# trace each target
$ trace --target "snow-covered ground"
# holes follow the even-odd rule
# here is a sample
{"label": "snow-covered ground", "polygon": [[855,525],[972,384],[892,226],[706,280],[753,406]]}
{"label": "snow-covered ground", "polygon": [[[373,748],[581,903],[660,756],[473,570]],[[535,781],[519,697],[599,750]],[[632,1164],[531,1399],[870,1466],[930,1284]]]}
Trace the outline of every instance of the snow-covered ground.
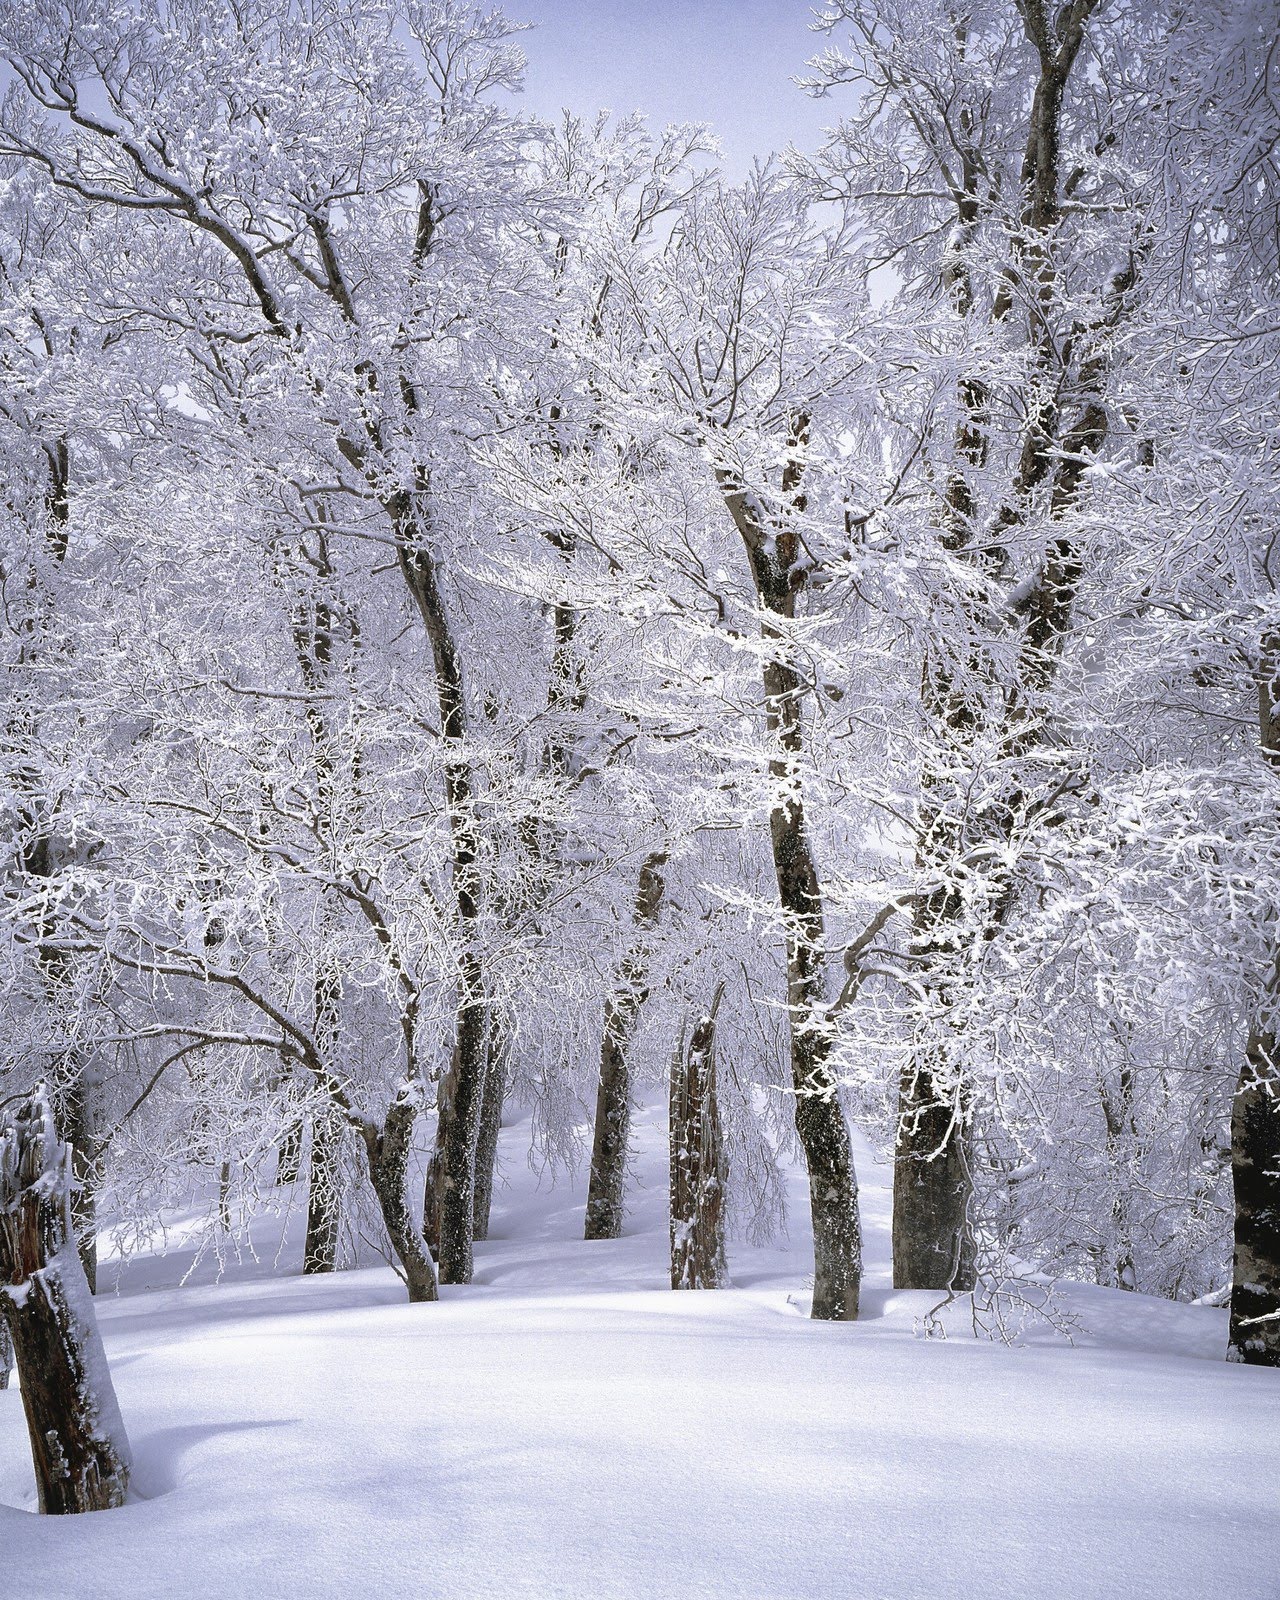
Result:
{"label": "snow-covered ground", "polygon": [[1273,1600],[1280,1595],[1280,1374],[1226,1366],[1224,1312],[1081,1288],[1066,1301],[1088,1327],[1072,1347],[1045,1329],[1017,1350],[962,1335],[926,1341],[912,1327],[932,1299],[888,1290],[885,1174],[861,1163],[871,1266],[862,1322],[834,1327],[807,1321],[805,1208],[795,1205],[787,1249],[733,1249],[734,1290],[711,1294],[667,1291],[661,1129],[646,1117],[628,1236],[614,1243],[582,1243],[582,1185],[539,1183],[523,1164],[527,1123],[504,1132],[507,1184],[495,1205],[494,1240],[479,1247],[476,1284],[415,1308],[385,1267],[312,1280],[258,1266],[177,1289],[185,1257],[135,1259],[98,1307],[137,1462],[135,1500],[120,1511],[62,1519],[36,1517],[19,1393],[0,1393],[0,1593],[7,1600],[321,1600],[691,1597],[863,1600],[1105,1600]]}

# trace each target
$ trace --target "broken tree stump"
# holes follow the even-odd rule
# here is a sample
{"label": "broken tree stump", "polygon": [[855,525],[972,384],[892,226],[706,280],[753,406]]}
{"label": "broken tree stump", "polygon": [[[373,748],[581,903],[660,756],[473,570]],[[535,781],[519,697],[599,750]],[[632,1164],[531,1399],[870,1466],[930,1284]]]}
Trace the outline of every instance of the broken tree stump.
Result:
{"label": "broken tree stump", "polygon": [[59,1139],[45,1089],[40,1085],[0,1120],[0,1309],[11,1337],[31,1443],[40,1511],[59,1515],[121,1506],[128,1486],[130,1455],[71,1219],[72,1150]]}

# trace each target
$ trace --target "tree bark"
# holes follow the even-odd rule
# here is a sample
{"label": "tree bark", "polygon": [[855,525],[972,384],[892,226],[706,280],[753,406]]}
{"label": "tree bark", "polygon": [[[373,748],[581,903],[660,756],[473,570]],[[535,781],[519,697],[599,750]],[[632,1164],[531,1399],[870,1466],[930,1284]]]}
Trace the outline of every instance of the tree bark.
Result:
{"label": "tree bark", "polygon": [[1099,1281],[1105,1286],[1131,1292],[1137,1292],[1138,1284],[1130,1221],[1129,1191],[1127,1184],[1137,1142],[1137,1131],[1134,1116],[1134,1093],[1133,1070],[1125,1065],[1118,1074],[1118,1099],[1104,1076],[1100,1086],[1109,1167],[1116,1185],[1111,1203],[1113,1233],[1105,1280],[1100,1273]]}
{"label": "tree bark", "polygon": [[473,1206],[473,1237],[477,1242],[488,1239],[499,1135],[501,1130],[506,1084],[508,1042],[495,1009],[491,1008],[489,1013],[488,1062],[485,1076],[480,1125],[476,1149]]}
{"label": "tree bark", "polygon": [[707,1012],[698,1020],[686,1049],[683,1038],[672,1060],[669,1105],[670,1185],[670,1272],[672,1289],[718,1289],[726,1286],[725,1212],[727,1169],[717,1097],[715,1047],[715,1016],[724,986],[720,986]]}
{"label": "tree bark", "polygon": [[278,1185],[295,1183],[300,1175],[305,1127],[303,1118],[298,1117],[283,1131],[278,1148],[276,1181]]}
{"label": "tree bark", "polygon": [[[783,474],[784,513],[771,522],[758,502],[724,470],[717,473],[722,493],[746,549],[756,591],[765,612],[764,635],[776,648],[763,664],[766,723],[775,751],[768,764],[774,795],[770,812],[771,849],[785,931],[790,1048],[796,1127],[808,1168],[815,1265],[812,1318],[824,1320],[853,1320],[857,1318],[861,1276],[861,1238],[852,1147],[830,1062],[831,1035],[825,999],[824,914],[816,863],[808,831],[799,766],[804,747],[802,706],[808,683],[790,659],[784,628],[769,621],[770,613],[784,623],[794,619],[796,597],[806,581],[804,553],[792,519],[805,511],[799,486],[802,469],[798,457],[788,462]],[[808,426],[801,419],[792,442],[799,447]]]}
{"label": "tree bark", "polygon": [[[312,1112],[307,1228],[302,1269],[307,1276],[335,1270],[341,1213],[340,1167],[341,1122],[330,1108]],[[340,975],[325,957],[314,978],[314,1021],[317,1046],[333,1073],[337,1065],[340,1037],[342,987]]]}
{"label": "tree bark", "polygon": [[[1231,1132],[1234,1191],[1234,1247],[1228,1359],[1252,1365],[1280,1367],[1280,1043],[1273,1028],[1253,1029],[1232,1105]],[[1280,991],[1280,963],[1272,993]]]}
{"label": "tree bark", "polygon": [[92,1110],[89,1104],[90,1087],[87,1070],[81,1069],[71,1099],[71,1119],[66,1126],[66,1137],[72,1148],[72,1168],[75,1181],[71,1192],[71,1217],[78,1250],[90,1293],[96,1294],[98,1257],[97,1244],[97,1207],[98,1169],[100,1154],[92,1123]]}
{"label": "tree bark", "polygon": [[[895,1288],[969,1291],[977,1278],[972,1232],[972,1110],[961,1065],[949,1059],[957,1040],[951,1015],[959,985],[958,959],[995,935],[1013,900],[1008,883],[992,882],[987,906],[967,903],[954,878],[974,845],[1006,837],[1014,807],[1005,795],[972,818],[953,781],[926,776],[922,784],[917,865],[926,884],[915,905],[914,966],[929,1003],[899,1087],[893,1210],[893,1270]],[[1011,499],[995,516],[993,529],[981,529],[970,477],[988,462],[987,385],[970,375],[961,379],[953,467],[945,492],[943,545],[989,584],[998,581],[1002,555],[998,542],[1023,524],[1034,492],[1051,483],[1049,522],[1059,522],[1078,500],[1087,462],[1106,440],[1107,414],[1098,397],[1107,359],[1099,354],[1079,371],[1080,410],[1065,424],[1055,401],[1030,404]],[[991,309],[992,322],[1001,323],[1012,314],[1019,280],[1034,290],[1027,301],[1030,349],[1047,372],[1061,359],[1050,317],[1055,279],[1047,238],[1061,216],[1061,115],[1066,89],[1098,0],[1071,0],[1056,10],[1019,0],[1024,30],[1039,59],[1022,163],[1023,227],[1012,236],[1013,257]],[[1069,537],[1057,536],[1045,551],[1040,577],[1027,602],[1018,681],[1009,697],[1003,754],[1024,755],[1068,629],[1082,572],[1079,553]],[[925,658],[921,701],[939,733],[942,772],[973,769],[984,709],[944,662]],[[961,316],[972,316],[976,306],[966,256],[980,218],[981,164],[972,148],[961,151],[964,179],[957,207],[957,245],[944,276]],[[1133,261],[1110,283],[1113,310],[1120,307],[1137,274]],[[976,651],[965,665],[980,682],[987,672]],[[960,126],[967,140],[972,130],[961,115]]]}
{"label": "tree bark", "polygon": [[[488,1009],[479,997],[459,1013],[455,1043],[449,1067],[439,1084],[436,1145],[428,1168],[424,1201],[424,1231],[436,1251],[442,1283],[465,1284],[472,1278],[475,1205],[475,1166],[486,1074],[486,1042]],[[480,983],[479,962],[472,959],[464,960],[464,985]]]}
{"label": "tree bark", "polygon": [[318,1112],[311,1118],[311,1145],[308,1190],[307,1226],[303,1257],[303,1274],[310,1275],[334,1272],[336,1265],[341,1213],[340,1168],[339,1160],[342,1126],[337,1118],[326,1112]]}
{"label": "tree bark", "polygon": [[[1231,1156],[1234,1187],[1234,1247],[1228,1359],[1254,1365],[1280,1366],[1280,1043],[1275,1020],[1280,1003],[1280,951],[1276,949],[1255,1024],[1251,1030],[1233,1102],[1231,1122]],[[1280,634],[1264,637],[1257,687],[1259,741],[1264,760],[1275,771],[1280,771]]]}
{"label": "tree bark", "polygon": [[[910,1058],[904,1065],[899,1084],[892,1204],[893,1285],[896,1289],[968,1292],[976,1282],[976,1259],[970,1216],[972,1195],[970,1115],[962,1068],[948,1061],[948,1046],[959,1047],[951,1022],[956,976],[948,970],[972,935],[965,927],[966,909],[959,891],[948,884],[916,896],[912,956],[931,1005],[918,1027]],[[927,783],[923,789],[919,868],[928,877],[945,873],[960,860],[964,846],[959,827],[947,816],[946,801],[933,796]],[[962,717],[968,727],[969,709],[952,698],[945,720],[952,734]]]}
{"label": "tree bark", "polygon": [[898,1136],[894,1164],[892,1219],[893,1279],[894,1288],[969,1291],[975,1284],[975,1255],[969,1211],[972,1192],[968,1136],[955,1102],[939,1095],[936,1083],[918,1061],[904,1068],[899,1097]]}
{"label": "tree bark", "polygon": [[665,890],[665,881],[661,870],[666,860],[665,852],[651,852],[640,869],[632,920],[641,933],[620,964],[617,986],[606,1002],[584,1235],[587,1241],[620,1237],[624,1213],[625,1183],[631,1116],[631,1083],[627,1052],[641,1008],[647,995],[648,933],[656,924]]}
{"label": "tree bark", "polygon": [[0,1133],[0,1305],[13,1342],[29,1431],[40,1511],[59,1514],[104,1509],[123,1504],[129,1480],[130,1455],[71,1223],[71,1154],[58,1139],[44,1090],[38,1090],[17,1108]]}
{"label": "tree bark", "polygon": [[434,1263],[411,1213],[407,1189],[407,1178],[412,1133],[417,1114],[416,1092],[408,1086],[393,1103],[381,1130],[367,1124],[363,1130],[370,1177],[393,1250],[400,1261],[411,1304],[438,1300],[437,1278]]}
{"label": "tree bark", "polygon": [[480,902],[479,847],[473,801],[473,778],[464,750],[467,729],[465,689],[461,664],[444,606],[435,560],[426,544],[422,524],[425,483],[417,496],[401,491],[389,497],[388,508],[397,537],[400,570],[427,632],[432,651],[445,752],[445,787],[450,828],[452,877],[460,945],[455,1039],[449,1067],[440,1085],[436,1149],[428,1179],[430,1199],[424,1206],[424,1227],[430,1237],[435,1224],[441,1282],[463,1284],[470,1282],[473,1270],[474,1165],[486,1066],[487,1011],[484,978],[478,944]]}
{"label": "tree bark", "polygon": [[[97,1228],[96,1207],[97,1167],[102,1155],[95,1123],[95,1080],[82,1053],[74,1048],[66,1053],[53,1095],[57,1124],[72,1149],[72,1164],[75,1181],[69,1198],[74,1235],[90,1292],[96,1292],[97,1260]],[[47,473],[44,499],[46,548],[54,564],[62,567],[69,549],[71,499],[69,441],[64,434],[43,444]],[[51,878],[58,869],[53,820],[32,794],[27,814],[31,835],[21,857],[24,871],[37,878]],[[65,1009],[71,978],[69,958],[49,942],[54,927],[48,912],[40,918],[38,956],[50,1006]],[[29,659],[38,658],[39,643],[24,646],[23,654]]]}

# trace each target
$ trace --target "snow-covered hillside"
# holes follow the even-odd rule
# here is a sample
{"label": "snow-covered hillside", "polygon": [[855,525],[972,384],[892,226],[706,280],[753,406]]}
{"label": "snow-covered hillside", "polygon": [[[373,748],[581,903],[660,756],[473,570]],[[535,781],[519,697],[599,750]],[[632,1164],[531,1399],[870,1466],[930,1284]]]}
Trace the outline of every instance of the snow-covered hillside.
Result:
{"label": "snow-covered hillside", "polygon": [[318,1600],[322,1597],[658,1600],[713,1596],[817,1600],[1013,1599],[1268,1600],[1280,1593],[1280,1378],[1224,1363],[1225,1312],[1076,1287],[1064,1299],[1087,1326],[1073,1347],[1043,1328],[1015,1350],[968,1336],[959,1322],[946,1341],[913,1336],[913,1321],[933,1298],[888,1290],[885,1176],[863,1152],[864,1207],[873,1262],[862,1322],[840,1326],[806,1319],[806,1208],[794,1204],[788,1250],[732,1250],[733,1290],[676,1294],[666,1289],[662,1124],[644,1117],[627,1237],[584,1245],[580,1185],[540,1183],[524,1164],[528,1123],[508,1127],[493,1241],[479,1247],[475,1286],[444,1290],[442,1304],[411,1307],[388,1268],[308,1279],[256,1270],[176,1289],[185,1256],[132,1261],[98,1305],[137,1461],[134,1498],[123,1510],[69,1518],[36,1517],[19,1393],[0,1393],[0,1593],[24,1600]]}

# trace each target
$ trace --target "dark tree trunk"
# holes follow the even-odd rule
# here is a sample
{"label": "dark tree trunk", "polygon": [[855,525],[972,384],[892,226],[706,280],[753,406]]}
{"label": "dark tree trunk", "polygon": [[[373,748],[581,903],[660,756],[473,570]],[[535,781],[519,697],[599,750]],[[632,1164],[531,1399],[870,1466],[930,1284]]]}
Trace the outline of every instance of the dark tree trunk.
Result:
{"label": "dark tree trunk", "polygon": [[[921,700],[940,750],[939,771],[924,768],[918,811],[916,869],[927,887],[915,897],[911,949],[913,968],[928,999],[899,1082],[894,1163],[892,1227],[893,1284],[897,1289],[968,1292],[975,1284],[975,1256],[970,1219],[971,1198],[970,1125],[959,1039],[951,1023],[961,958],[974,941],[972,926],[987,910],[968,905],[958,884],[960,863],[984,823],[1000,824],[992,819],[971,820],[952,774],[971,770],[980,717],[968,676],[959,688],[950,663],[927,648],[922,671]],[[947,549],[963,554],[970,534],[972,509],[963,475],[957,474],[950,491],[951,522],[946,537]],[[956,448],[972,466],[982,461],[984,448],[977,430],[960,434]],[[969,662],[975,678],[982,680],[981,662]]]}
{"label": "dark tree trunk", "polygon": [[[58,1128],[72,1149],[72,1166],[75,1182],[69,1199],[75,1240],[90,1292],[96,1292],[97,1261],[96,1168],[101,1157],[95,1123],[95,1080],[83,1056],[72,1048],[64,1058],[52,1096]],[[68,553],[70,525],[70,449],[66,435],[44,443],[47,472],[45,492],[45,545],[53,562],[61,567]],[[57,871],[58,845],[53,815],[32,793],[26,815],[31,834],[22,854],[22,866],[32,877],[49,878]],[[56,1011],[65,1008],[72,975],[68,956],[48,942],[55,928],[49,912],[40,916],[38,958],[49,1003]],[[24,646],[24,655],[38,654],[38,644]]]}
{"label": "dark tree trunk", "polygon": [[619,1238],[624,1216],[625,1182],[631,1111],[631,1088],[626,1053],[630,1030],[630,1018],[637,1006],[619,1005],[617,996],[611,996],[606,1004],[593,1134],[593,1144],[583,1238],[590,1240]]}
{"label": "dark tree trunk", "polygon": [[[799,789],[775,805],[770,819],[774,859],[781,906],[786,914],[789,1014],[796,1127],[808,1168],[815,1260],[812,1317],[824,1320],[855,1320],[858,1313],[861,1272],[861,1240],[852,1147],[829,1063],[830,1038],[824,1022],[823,921],[815,863],[807,835]],[[802,688],[793,670],[771,663],[766,666],[766,685],[773,684],[770,703],[793,705]],[[775,782],[787,781],[785,765],[776,763]]]}
{"label": "dark tree trunk", "polygon": [[505,1097],[508,1042],[495,1009],[491,1007],[488,1022],[488,1057],[475,1162],[473,1236],[477,1242],[488,1239],[496,1166],[497,1153]]}
{"label": "dark tree trunk", "polygon": [[[457,1034],[449,1068],[439,1083],[436,1143],[427,1173],[424,1203],[424,1232],[435,1248],[442,1283],[462,1285],[471,1281],[473,1266],[475,1167],[486,1073],[487,1008],[478,994],[474,1002],[459,1013]],[[478,962],[464,962],[464,982],[479,983]]]}
{"label": "dark tree trunk", "polygon": [[905,1067],[899,1094],[898,1135],[894,1164],[892,1227],[894,1288],[969,1291],[975,1283],[975,1256],[969,1213],[972,1191],[967,1134],[953,1100],[943,1096],[927,1069],[918,1062]]}
{"label": "dark tree trunk", "polygon": [[1105,1286],[1136,1293],[1138,1285],[1129,1214],[1129,1198],[1132,1166],[1137,1144],[1137,1133],[1134,1116],[1134,1086],[1132,1069],[1124,1065],[1118,1075],[1118,1094],[1114,1094],[1104,1076],[1100,1087],[1109,1167],[1115,1187],[1112,1202],[1113,1237],[1104,1272],[1099,1272],[1099,1281]]}
{"label": "dark tree trunk", "polygon": [[[989,881],[987,905],[965,900],[954,879],[978,876],[957,871],[976,845],[1008,838],[1009,821],[1019,807],[1007,796],[970,819],[967,785],[944,776],[990,758],[980,753],[984,707],[972,688],[990,675],[977,651],[959,677],[944,661],[925,659],[921,700],[939,736],[942,777],[926,774],[920,803],[918,868],[929,887],[916,899],[913,965],[929,1001],[913,1055],[900,1077],[893,1205],[893,1267],[895,1288],[969,1291],[977,1277],[972,1224],[971,1107],[960,1062],[951,1062],[953,1008],[962,954],[995,935],[1011,904],[1009,882]],[[1050,519],[1059,522],[1078,500],[1087,463],[1106,440],[1107,414],[1096,393],[1105,375],[1105,356],[1095,356],[1079,370],[1080,410],[1073,421],[1061,418],[1055,401],[1031,403],[1011,499],[996,515],[994,529],[981,530],[970,477],[987,463],[987,387],[970,375],[960,381],[954,466],[945,495],[944,547],[981,575],[977,589],[999,581],[1004,554],[995,543],[1022,527],[1034,495],[1050,485]],[[1030,348],[1049,372],[1061,361],[1049,314],[1055,284],[1046,239],[1060,217],[1060,127],[1064,94],[1098,0],[1079,0],[1069,7],[1020,6],[1025,33],[1040,58],[1022,163],[1023,228],[1014,239],[1016,257],[992,306],[992,321],[1003,322],[1014,312],[1016,282],[1035,289],[1027,302]],[[1082,572],[1078,550],[1069,538],[1050,540],[1037,584],[1019,608],[1026,619],[1016,683],[1007,697],[1006,758],[1025,756],[1068,629]],[[974,149],[961,151],[964,182],[958,198],[957,245],[945,278],[963,317],[976,310],[965,252],[980,219],[981,163]],[[1117,309],[1135,280],[1135,262],[1109,285]],[[974,635],[981,638],[983,622],[975,617]]]}
{"label": "dark tree trunk", "polygon": [[1249,1364],[1280,1367],[1280,1044],[1273,1030],[1255,1030],[1250,1039],[1232,1108],[1231,1130],[1235,1209],[1233,1276],[1230,1317],[1229,1359]]}
{"label": "dark tree trunk", "polygon": [[[1231,1146],[1235,1217],[1233,1271],[1228,1359],[1256,1365],[1280,1366],[1280,1046],[1275,1019],[1280,1003],[1280,956],[1274,956],[1258,1017],[1251,1031],[1232,1107]],[[1280,635],[1263,639],[1262,661],[1258,681],[1258,725],[1263,758],[1273,770],[1280,771]]]}
{"label": "dark tree trunk", "polygon": [[416,1120],[416,1105],[412,1091],[406,1091],[392,1106],[381,1130],[368,1126],[363,1129],[370,1176],[390,1242],[404,1274],[410,1302],[417,1303],[438,1300],[436,1271],[425,1241],[411,1213],[407,1183],[409,1158],[413,1127]]}
{"label": "dark tree trunk", "polygon": [[278,1149],[276,1183],[281,1185],[295,1183],[300,1175],[305,1129],[305,1121],[299,1116],[288,1125],[281,1137]]}
{"label": "dark tree trunk", "polygon": [[480,907],[479,844],[474,813],[472,772],[463,751],[467,732],[466,701],[462,668],[443,602],[436,564],[424,538],[425,484],[416,495],[399,491],[387,504],[399,542],[399,567],[425,628],[431,646],[445,752],[445,786],[450,828],[452,877],[460,945],[456,1032],[450,1065],[440,1087],[436,1150],[428,1177],[428,1195],[424,1205],[424,1232],[436,1236],[441,1281],[452,1284],[470,1283],[473,1269],[474,1166],[486,1067],[487,1012],[484,977],[476,939]]}
{"label": "dark tree trunk", "polygon": [[13,1341],[32,1450],[40,1510],[54,1514],[105,1509],[123,1504],[129,1478],[129,1450],[75,1240],[70,1216],[71,1162],[69,1149],[58,1140],[47,1099],[38,1090],[15,1111],[0,1133],[0,1305]]}
{"label": "dark tree trunk", "polygon": [[7,1321],[0,1305],[0,1391],[9,1387],[10,1374],[13,1366],[13,1349]]}
{"label": "dark tree trunk", "polygon": [[86,1088],[82,1085],[73,1100],[74,1118],[66,1127],[66,1137],[72,1148],[72,1169],[75,1181],[71,1195],[71,1217],[78,1250],[90,1293],[96,1293],[98,1256],[97,1247],[97,1196],[99,1151],[90,1124],[90,1112],[86,1102]]}
{"label": "dark tree trunk", "polygon": [[[812,1317],[824,1320],[852,1320],[857,1318],[861,1275],[861,1237],[852,1147],[830,1062],[830,1020],[825,1000],[824,914],[815,858],[808,832],[799,767],[804,750],[803,705],[808,682],[789,657],[784,628],[769,622],[769,613],[787,623],[795,617],[795,599],[805,580],[805,556],[790,514],[766,524],[759,506],[727,472],[718,473],[722,494],[746,548],[755,588],[766,616],[762,631],[774,650],[763,666],[766,719],[775,750],[768,766],[774,797],[770,813],[770,837],[786,943],[789,1032],[796,1128],[808,1168],[815,1263]],[[783,469],[783,500],[799,516],[806,504],[799,491],[802,468],[798,455]],[[800,418],[792,442],[799,448],[808,427]]]}
{"label": "dark tree trunk", "polygon": [[631,1083],[627,1052],[646,993],[645,980],[648,961],[648,933],[655,926],[666,887],[661,869],[666,860],[665,853],[655,852],[646,859],[640,870],[632,921],[642,933],[621,962],[616,989],[606,1002],[584,1235],[587,1240],[618,1238],[622,1229],[631,1114]]}
{"label": "dark tree trunk", "polygon": [[683,1040],[672,1061],[669,1106],[670,1180],[670,1268],[672,1289],[718,1289],[726,1286],[725,1211],[727,1170],[717,1097],[715,1053],[715,1016],[722,990],[718,990],[711,1007],[697,1022],[686,1050]]}
{"label": "dark tree trunk", "polygon": [[[330,1107],[312,1113],[307,1229],[302,1270],[307,1275],[332,1272],[336,1265],[341,1209],[340,1166],[341,1122]],[[336,1070],[340,1040],[342,987],[340,974],[326,960],[315,974],[313,1012],[317,1045],[331,1073]]]}
{"label": "dark tree trunk", "polygon": [[303,1258],[303,1273],[311,1275],[333,1272],[336,1265],[341,1213],[340,1158],[342,1123],[328,1112],[318,1112],[311,1118],[311,1142],[307,1226]]}

